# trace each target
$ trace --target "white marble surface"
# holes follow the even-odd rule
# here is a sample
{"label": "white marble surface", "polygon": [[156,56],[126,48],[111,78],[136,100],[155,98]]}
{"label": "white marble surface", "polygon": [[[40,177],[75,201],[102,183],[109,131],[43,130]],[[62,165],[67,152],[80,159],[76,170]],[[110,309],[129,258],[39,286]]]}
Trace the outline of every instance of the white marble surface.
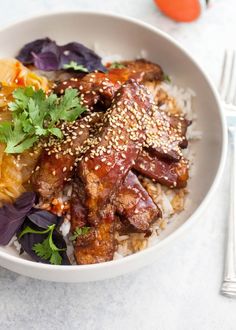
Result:
{"label": "white marble surface", "polygon": [[[20,276],[0,267],[0,329],[50,329],[113,330],[124,329],[157,330],[236,330],[236,300],[225,298],[219,294],[223,268],[224,239],[225,235],[229,196],[227,169],[220,186],[211,203],[198,223],[160,256],[156,263],[132,274],[102,282],[83,284],[59,284],[43,282]],[[235,18],[236,4],[235,0],[216,0],[213,7],[196,22],[191,24],[177,24],[162,16],[156,9],[151,0],[63,0],[0,0],[0,27],[20,18],[28,17],[33,14],[55,10],[71,9],[88,9],[114,12],[139,18],[156,26],[170,34],[184,45],[202,65],[216,83],[218,78],[224,48],[230,45],[236,47],[236,40],[235,36],[236,22]]]}

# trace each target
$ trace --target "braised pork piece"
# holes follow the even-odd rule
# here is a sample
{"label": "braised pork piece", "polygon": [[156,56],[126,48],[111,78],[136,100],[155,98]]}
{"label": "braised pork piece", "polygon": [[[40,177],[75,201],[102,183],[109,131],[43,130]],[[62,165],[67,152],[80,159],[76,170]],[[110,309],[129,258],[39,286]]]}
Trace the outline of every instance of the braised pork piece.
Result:
{"label": "braised pork piece", "polygon": [[151,96],[143,84],[148,81],[163,81],[163,70],[157,65],[144,60],[122,62],[123,67],[119,69],[108,68],[108,73],[95,72],[60,82],[55,89],[56,93],[62,95],[67,88],[76,88],[87,111],[83,118],[78,120],[70,126],[63,127],[64,141],[53,139],[49,140],[43,152],[38,165],[32,177],[32,183],[34,188],[44,200],[49,200],[56,196],[68,181],[72,180],[72,196],[70,201],[71,231],[74,232],[78,228],[88,227],[89,231],[85,234],[77,237],[74,243],[75,259],[78,264],[86,264],[102,262],[112,260],[117,247],[115,237],[116,223],[120,222],[127,232],[149,232],[151,224],[161,216],[161,212],[140,182],[136,174],[142,175],[171,188],[182,188],[187,185],[188,175],[188,163],[182,155],[182,149],[187,147],[186,132],[190,122],[181,116],[171,116],[159,110],[152,100]]}
{"label": "braised pork piece", "polygon": [[101,114],[97,113],[92,113],[90,115],[78,120],[74,123],[66,126],[62,125],[62,129],[64,134],[64,138],[63,142],[57,140],[59,139],[51,138],[46,144],[38,163],[36,169],[31,178],[32,185],[35,191],[38,192],[43,199],[49,199],[57,194],[57,192],[62,191],[65,184],[71,178],[72,172],[80,154],[80,150],[83,144],[89,136],[90,132],[94,124],[98,122],[101,118]]}
{"label": "braised pork piece", "polygon": [[136,171],[145,176],[168,187],[173,188],[182,188],[186,187],[189,176],[188,173],[188,162],[186,159],[182,158],[179,162],[175,162],[165,161],[154,156],[147,152],[144,149],[135,162],[133,167]]}
{"label": "braised pork piece", "polygon": [[116,211],[121,217],[124,222],[128,222],[136,229],[140,231],[147,231],[154,220],[161,216],[161,212],[157,205],[153,202],[151,198],[141,184],[138,179],[136,175],[130,171],[127,175],[123,183],[119,189],[114,199],[113,203],[116,207]]}
{"label": "braised pork piece", "polygon": [[128,80],[133,78],[136,82],[142,83],[156,81],[163,81],[163,72],[160,66],[143,59],[138,60],[121,62],[122,69],[109,68],[107,73],[96,72],[88,74],[81,78],[71,78],[63,81],[56,86],[55,91],[57,94],[62,95],[68,87],[78,89],[81,96],[82,104],[92,111],[94,106],[99,103],[105,106],[105,109],[109,107],[113,99],[115,94],[122,84]]}
{"label": "braised pork piece", "polygon": [[[89,233],[85,235],[78,237],[75,243],[75,248],[74,252],[76,261],[79,264],[91,264],[109,261],[113,259],[113,256],[116,249],[117,244],[114,236],[115,228],[115,217],[113,211],[111,214],[109,208],[104,214],[99,223],[96,227],[92,227]],[[108,204],[108,208],[110,207]]]}

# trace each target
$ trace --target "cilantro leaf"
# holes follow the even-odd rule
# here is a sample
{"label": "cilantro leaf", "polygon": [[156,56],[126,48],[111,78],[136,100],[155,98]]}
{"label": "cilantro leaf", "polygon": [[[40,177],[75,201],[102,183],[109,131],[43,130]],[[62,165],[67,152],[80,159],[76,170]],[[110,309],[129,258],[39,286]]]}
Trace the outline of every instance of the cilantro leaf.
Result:
{"label": "cilantro leaf", "polygon": [[70,122],[75,120],[87,109],[81,105],[80,100],[75,89],[66,89],[64,96],[58,97],[54,94],[52,94],[47,97],[46,93],[41,89],[36,91],[31,87],[27,87],[25,88],[18,88],[13,93],[14,100],[8,105],[10,110],[12,113],[12,121],[0,123],[0,142],[6,143],[5,153],[20,153],[29,148],[42,137],[52,134],[58,138],[62,138],[63,134],[58,125],[61,120]]}
{"label": "cilantro leaf", "polygon": [[26,118],[25,119],[24,121],[23,117],[24,116],[18,118],[22,119],[21,120],[22,124],[22,128],[25,133],[30,133],[34,131],[34,127],[31,122],[31,121]]}
{"label": "cilantro leaf", "polygon": [[45,129],[39,126],[35,126],[35,134],[39,136],[46,136],[47,134],[47,129]]}
{"label": "cilantro leaf", "polygon": [[62,257],[61,257],[59,252],[58,252],[60,249],[52,249],[50,245],[50,240],[48,236],[42,243],[38,243],[33,246],[33,250],[37,255],[43,259],[48,260],[49,260],[51,264],[57,265],[61,265],[62,261]]}
{"label": "cilantro leaf", "polygon": [[50,263],[56,265],[61,265],[62,261],[62,258],[58,251],[52,251],[52,253],[50,259]]}
{"label": "cilantro leaf", "polygon": [[60,129],[55,127],[51,128],[48,128],[48,132],[49,132],[53,135],[61,139],[63,136],[63,135]]}
{"label": "cilantro leaf", "polygon": [[169,75],[165,74],[164,75],[163,80],[168,83],[171,83],[171,79]]}
{"label": "cilantro leaf", "polygon": [[74,232],[72,236],[68,239],[71,241],[73,241],[77,239],[77,237],[82,236],[88,234],[91,228],[89,227],[83,226],[85,227],[77,227]]}
{"label": "cilantro leaf", "polygon": [[78,102],[77,91],[74,89],[66,89],[65,92],[64,96],[61,100],[61,101],[50,113],[51,118],[54,123],[60,120],[70,121],[69,122],[73,121],[81,114],[85,111],[85,108],[81,106]]}
{"label": "cilantro leaf", "polygon": [[41,243],[34,244],[33,248],[32,248],[35,253],[40,257],[46,260],[50,259],[51,257],[52,252],[50,248],[49,241],[49,239],[47,238]]}
{"label": "cilantro leaf", "polygon": [[26,134],[24,132],[21,120],[17,118],[16,118],[14,122],[14,126],[13,128],[10,122],[4,122],[0,123],[0,141],[6,143],[6,147],[5,152],[8,153],[19,153],[31,147],[37,139],[33,137],[26,138]]}
{"label": "cilantro leaf", "polygon": [[11,126],[11,122],[1,122],[0,125],[0,141],[5,142],[3,143],[7,143],[7,136],[11,134],[12,131]]}
{"label": "cilantro leaf", "polygon": [[10,141],[8,142],[6,147],[5,152],[10,154],[15,153],[21,153],[26,150],[32,147],[37,140],[37,137],[30,137],[32,138],[28,138],[20,142],[17,141],[17,144],[12,143],[12,141]]}
{"label": "cilantro leaf", "polygon": [[77,63],[78,62],[72,61],[71,60],[68,64],[64,64],[63,67],[63,69],[73,69],[75,71],[88,72],[88,69],[82,65]]}
{"label": "cilantro leaf", "polygon": [[111,69],[119,69],[124,68],[126,67],[122,64],[118,62],[113,62],[110,66]]}
{"label": "cilantro leaf", "polygon": [[57,265],[61,265],[62,261],[62,258],[60,254],[60,251],[65,251],[65,249],[61,249],[56,246],[53,241],[53,232],[55,228],[55,224],[48,226],[47,230],[41,231],[35,230],[31,228],[28,226],[20,233],[19,238],[28,233],[41,234],[48,234],[47,238],[46,238],[40,243],[34,244],[33,248],[32,249],[37,255],[43,259],[48,260],[49,260],[51,264]]}
{"label": "cilantro leaf", "polygon": [[24,88],[20,88],[16,89],[13,93],[13,96],[15,100],[15,102],[10,102],[9,107],[9,108],[11,111],[24,110],[27,106],[28,101],[30,97],[34,94],[34,89],[31,87],[28,87]]}

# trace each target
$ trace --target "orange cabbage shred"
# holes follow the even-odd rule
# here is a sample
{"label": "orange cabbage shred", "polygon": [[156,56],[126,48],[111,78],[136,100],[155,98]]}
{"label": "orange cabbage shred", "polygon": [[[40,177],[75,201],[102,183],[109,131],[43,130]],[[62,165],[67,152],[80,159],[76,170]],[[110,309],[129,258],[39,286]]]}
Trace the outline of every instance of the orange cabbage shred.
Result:
{"label": "orange cabbage shred", "polygon": [[[24,192],[28,181],[35,166],[41,150],[28,150],[19,155],[8,154],[4,153],[5,147],[4,143],[0,143],[0,207],[3,202],[11,202]],[[11,120],[11,113],[8,109],[8,104],[12,99],[12,93],[16,88],[30,86],[34,87],[37,91],[40,88],[47,92],[49,85],[48,81],[45,77],[41,77],[21,64],[20,62],[14,59],[0,59],[0,122],[4,121]]]}

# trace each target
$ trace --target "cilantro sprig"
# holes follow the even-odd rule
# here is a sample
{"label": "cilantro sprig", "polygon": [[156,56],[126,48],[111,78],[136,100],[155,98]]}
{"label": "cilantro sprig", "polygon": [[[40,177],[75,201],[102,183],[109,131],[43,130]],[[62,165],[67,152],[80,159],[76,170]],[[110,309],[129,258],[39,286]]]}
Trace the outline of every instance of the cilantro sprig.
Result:
{"label": "cilantro sprig", "polygon": [[86,110],[85,107],[81,106],[80,99],[77,95],[77,90],[73,89],[66,89],[64,95],[60,97],[54,94],[47,95],[42,89],[36,91],[31,87],[24,88],[18,88],[13,93],[13,102],[9,103],[9,109],[12,113],[12,121],[2,122],[0,124],[0,141],[6,144],[5,153],[21,153],[25,150],[30,148],[37,141],[42,137],[46,137],[49,135],[53,135],[58,138],[62,138],[63,134],[59,127],[57,127],[59,122],[62,121],[72,122],[77,118]]}
{"label": "cilantro sprig", "polygon": [[77,63],[78,62],[72,61],[71,61],[67,64],[65,64],[63,65],[63,69],[67,69],[65,70],[71,69],[75,71],[88,72],[88,69],[82,65]]}
{"label": "cilantro sprig", "polygon": [[89,227],[83,226],[85,227],[77,227],[74,232],[72,236],[68,239],[71,241],[73,241],[77,239],[77,237],[86,235],[87,234],[88,234],[91,228]]}
{"label": "cilantro sprig", "polygon": [[49,260],[50,263],[56,265],[61,265],[62,261],[62,258],[60,254],[60,251],[64,251],[67,249],[61,249],[57,247],[53,241],[53,232],[55,228],[55,224],[48,226],[47,230],[41,231],[35,230],[28,226],[20,233],[19,238],[20,238],[24,235],[29,233],[38,234],[48,234],[47,238],[42,241],[42,243],[37,243],[33,245],[33,251],[40,257],[45,260]]}

